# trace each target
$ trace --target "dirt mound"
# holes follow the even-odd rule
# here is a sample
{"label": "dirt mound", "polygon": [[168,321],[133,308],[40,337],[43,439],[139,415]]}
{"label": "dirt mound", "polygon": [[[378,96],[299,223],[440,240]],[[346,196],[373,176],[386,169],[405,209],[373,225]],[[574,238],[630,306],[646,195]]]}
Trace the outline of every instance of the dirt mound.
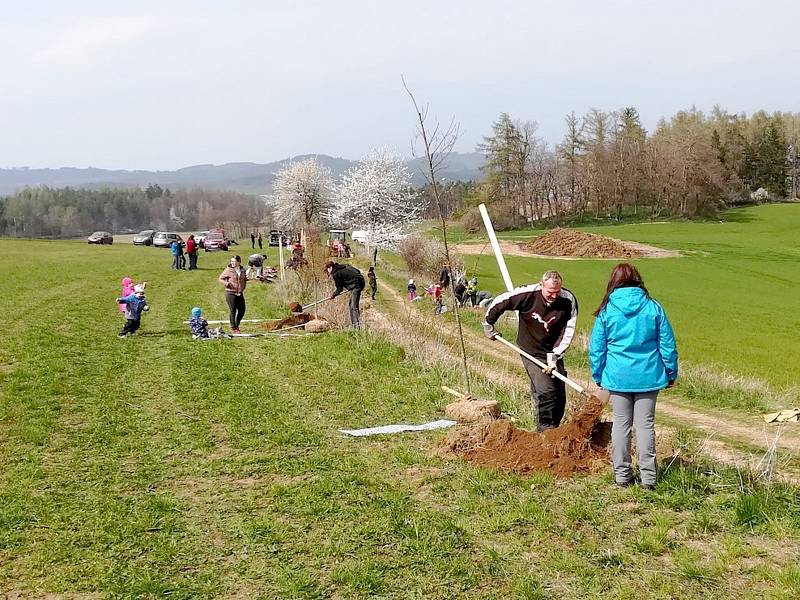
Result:
{"label": "dirt mound", "polygon": [[529,252],[543,255],[560,256],[606,258],[629,258],[643,256],[638,249],[617,240],[594,234],[562,228],[555,228],[539,236],[532,241],[521,246]]}
{"label": "dirt mound", "polygon": [[599,421],[605,404],[593,397],[568,421],[558,428],[541,433],[517,429],[510,420],[485,421],[468,426],[459,427],[448,435],[445,441],[446,449],[474,463],[522,473],[537,471],[548,471],[559,477],[595,471],[607,467],[610,441],[610,424]]}
{"label": "dirt mound", "polygon": [[494,419],[500,417],[500,411],[499,402],[492,400],[481,400],[468,398],[464,398],[447,405],[445,409],[445,416],[449,419],[455,420],[461,423],[468,422],[475,422],[487,419]]}
{"label": "dirt mound", "polygon": [[334,326],[331,323],[324,319],[320,318],[321,319],[314,319],[308,322],[304,329],[306,332],[313,333],[320,333],[328,331]]}
{"label": "dirt mound", "polygon": [[306,313],[297,313],[283,319],[264,322],[262,327],[268,331],[272,331],[294,326],[308,323],[314,317]]}

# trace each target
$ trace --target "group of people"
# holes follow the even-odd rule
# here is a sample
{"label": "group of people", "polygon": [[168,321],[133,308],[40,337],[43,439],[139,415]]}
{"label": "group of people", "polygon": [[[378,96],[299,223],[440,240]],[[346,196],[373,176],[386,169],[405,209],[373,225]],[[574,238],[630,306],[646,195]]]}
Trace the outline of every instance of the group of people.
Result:
{"label": "group of people", "polygon": [[[603,298],[594,313],[595,319],[589,344],[589,359],[592,378],[597,385],[608,391],[613,413],[612,436],[612,459],[615,482],[622,487],[635,482],[631,459],[631,431],[635,426],[641,487],[652,488],[656,484],[655,408],[659,390],[673,386],[678,376],[678,358],[674,334],[663,307],[651,297],[636,266],[621,262],[612,269]],[[517,345],[543,364],[544,368],[523,357],[522,362],[530,380],[531,396],[537,419],[537,432],[559,427],[565,414],[566,388],[562,380],[554,376],[555,372],[567,377],[563,356],[574,339],[578,314],[578,303],[573,293],[564,286],[560,272],[551,270],[544,273],[538,282],[503,293],[494,298],[481,296],[477,289],[477,278],[460,279],[453,291],[458,304],[487,305],[483,326],[486,336],[493,341],[500,335],[495,326],[505,312],[518,312]],[[238,334],[246,310],[245,293],[249,276],[264,277],[264,254],[250,255],[246,271],[238,255],[233,257],[218,278],[224,289],[232,334]],[[335,287],[327,299],[332,300],[345,292],[349,293],[349,316],[353,328],[361,328],[360,299],[368,281],[373,299],[377,296],[377,278],[374,267],[370,267],[366,279],[355,266],[328,261],[323,268]],[[122,338],[135,334],[140,327],[142,313],[149,310],[145,294],[146,282],[137,285],[128,276],[122,280],[123,292],[117,300],[126,322],[118,335]],[[194,307],[189,323],[194,338],[207,339],[224,335],[221,330],[210,330],[200,308]],[[445,264],[430,292],[436,303],[437,314],[443,311],[443,292],[449,287],[451,278],[449,266]],[[186,245],[191,269],[196,267],[196,244],[190,235]],[[407,289],[410,302],[418,299],[415,281],[410,278]],[[174,268],[183,268],[179,259],[183,253],[174,251]]]}
{"label": "group of people", "polygon": [[[640,483],[643,488],[652,489],[657,481],[654,422],[658,391],[673,386],[678,376],[678,358],[674,334],[663,307],[649,295],[639,271],[630,263],[620,263],[612,270],[603,298],[594,313],[595,319],[589,345],[589,358],[592,377],[596,384],[609,392],[613,415],[612,432],[612,461],[616,485],[627,486],[635,482],[631,459],[631,430],[635,425]],[[532,400],[537,416],[537,432],[558,427],[564,415],[566,403],[565,383],[552,375],[555,370],[566,377],[563,356],[573,340],[578,313],[578,304],[575,297],[563,284],[562,276],[556,271],[546,271],[537,284],[521,287],[499,295],[489,304],[484,321],[485,335],[493,341],[500,335],[495,326],[502,315],[510,311],[520,314],[516,340],[519,347],[546,365],[543,369],[524,357],[522,361],[530,379]]]}
{"label": "group of people", "polygon": [[173,241],[170,246],[173,259],[172,262],[172,270],[186,270],[186,255],[189,259],[188,270],[197,270],[198,251],[199,247],[195,239],[194,234],[190,234],[185,244],[185,250],[182,242],[178,240]]}
{"label": "group of people", "polygon": [[259,249],[263,249],[263,239],[262,234],[260,231],[256,233],[252,231],[250,235],[251,241],[251,248],[254,249],[256,248],[256,241]]}

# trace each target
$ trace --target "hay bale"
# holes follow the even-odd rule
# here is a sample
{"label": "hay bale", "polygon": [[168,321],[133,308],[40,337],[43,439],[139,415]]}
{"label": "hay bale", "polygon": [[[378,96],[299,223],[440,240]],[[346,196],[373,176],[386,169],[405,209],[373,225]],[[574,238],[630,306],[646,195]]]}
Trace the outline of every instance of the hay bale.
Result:
{"label": "hay bale", "polygon": [[449,418],[462,423],[468,423],[475,422],[487,419],[497,419],[500,415],[500,407],[498,402],[493,400],[480,400],[468,398],[463,398],[447,405],[445,409],[445,415]]}
{"label": "hay bale", "polygon": [[306,324],[304,328],[306,332],[315,333],[319,333],[327,331],[332,328],[332,324],[328,321],[324,319],[313,319]]}

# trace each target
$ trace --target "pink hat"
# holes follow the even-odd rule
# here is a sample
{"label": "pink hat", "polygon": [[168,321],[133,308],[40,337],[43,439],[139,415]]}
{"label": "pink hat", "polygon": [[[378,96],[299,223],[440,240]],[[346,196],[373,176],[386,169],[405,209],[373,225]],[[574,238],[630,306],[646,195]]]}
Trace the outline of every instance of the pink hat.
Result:
{"label": "pink hat", "polygon": [[131,284],[134,281],[129,277],[124,277],[121,282],[122,284],[126,286]]}

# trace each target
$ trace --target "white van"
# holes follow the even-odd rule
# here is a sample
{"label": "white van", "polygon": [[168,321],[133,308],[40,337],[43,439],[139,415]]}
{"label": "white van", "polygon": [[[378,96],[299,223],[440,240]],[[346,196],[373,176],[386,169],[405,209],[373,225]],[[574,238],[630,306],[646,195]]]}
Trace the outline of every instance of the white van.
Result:
{"label": "white van", "polygon": [[354,230],[351,234],[351,240],[364,244],[368,243],[367,242],[368,236],[366,230]]}

